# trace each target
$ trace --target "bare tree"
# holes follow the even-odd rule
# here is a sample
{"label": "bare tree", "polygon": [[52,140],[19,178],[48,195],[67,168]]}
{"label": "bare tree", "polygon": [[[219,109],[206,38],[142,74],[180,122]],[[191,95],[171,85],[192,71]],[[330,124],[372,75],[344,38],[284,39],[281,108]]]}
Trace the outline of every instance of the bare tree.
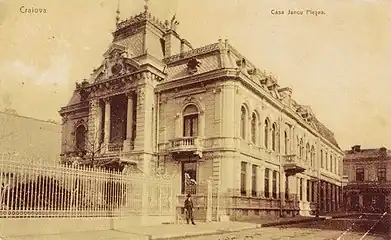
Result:
{"label": "bare tree", "polygon": [[69,151],[74,153],[78,156],[81,161],[75,164],[93,167],[104,167],[116,161],[115,159],[110,159],[106,160],[102,159],[99,161],[97,161],[97,157],[101,156],[101,153],[107,148],[109,144],[103,141],[104,137],[104,132],[103,130],[97,131],[93,134],[88,134],[88,132],[85,133],[84,142],[78,145],[77,133],[75,133],[76,140],[75,144],[71,145],[67,144],[68,147],[74,150]]}

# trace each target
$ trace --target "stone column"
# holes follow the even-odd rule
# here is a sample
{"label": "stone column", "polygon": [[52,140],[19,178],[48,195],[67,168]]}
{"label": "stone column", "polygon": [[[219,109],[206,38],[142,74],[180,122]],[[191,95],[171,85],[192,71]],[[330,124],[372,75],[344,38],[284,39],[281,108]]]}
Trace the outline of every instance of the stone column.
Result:
{"label": "stone column", "polygon": [[265,169],[264,165],[259,165],[258,167],[257,174],[258,172],[257,181],[257,196],[260,197],[264,197],[264,193],[265,189],[264,190],[265,176]]}
{"label": "stone column", "polygon": [[105,114],[104,131],[104,142],[106,150],[107,152],[108,148],[108,145],[110,140],[111,120],[110,121],[111,113],[111,105],[110,98],[107,98],[103,101],[105,101]]}
{"label": "stone column", "polygon": [[362,193],[359,193],[359,207],[361,211],[363,208],[363,197]]}
{"label": "stone column", "polygon": [[124,145],[124,152],[127,152],[132,150],[133,148],[133,107],[133,96],[131,92],[130,92],[126,94],[128,99],[127,106],[127,120],[126,139]]}

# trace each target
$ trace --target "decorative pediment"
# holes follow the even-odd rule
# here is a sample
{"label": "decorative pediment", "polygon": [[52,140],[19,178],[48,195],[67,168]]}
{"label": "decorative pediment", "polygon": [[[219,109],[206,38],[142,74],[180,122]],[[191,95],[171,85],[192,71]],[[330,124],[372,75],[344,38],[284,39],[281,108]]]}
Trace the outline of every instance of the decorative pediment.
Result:
{"label": "decorative pediment", "polygon": [[125,46],[114,43],[112,44],[111,44],[108,50],[103,54],[104,58],[108,58],[113,57],[118,53],[121,54],[125,52],[126,52],[126,48]]}
{"label": "decorative pediment", "polygon": [[103,55],[105,58],[102,65],[97,69],[94,70],[93,74],[93,81],[95,82],[107,79],[113,77],[131,73],[138,70],[140,66],[138,62],[132,59],[128,58],[128,54],[125,47],[121,45],[113,43],[107,51]]}

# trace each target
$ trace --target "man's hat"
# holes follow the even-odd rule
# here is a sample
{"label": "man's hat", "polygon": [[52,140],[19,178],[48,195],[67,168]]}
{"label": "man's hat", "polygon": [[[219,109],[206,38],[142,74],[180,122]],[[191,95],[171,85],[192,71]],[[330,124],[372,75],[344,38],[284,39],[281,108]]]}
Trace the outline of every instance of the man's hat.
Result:
{"label": "man's hat", "polygon": [[191,194],[189,193],[188,192],[187,197],[191,197]]}

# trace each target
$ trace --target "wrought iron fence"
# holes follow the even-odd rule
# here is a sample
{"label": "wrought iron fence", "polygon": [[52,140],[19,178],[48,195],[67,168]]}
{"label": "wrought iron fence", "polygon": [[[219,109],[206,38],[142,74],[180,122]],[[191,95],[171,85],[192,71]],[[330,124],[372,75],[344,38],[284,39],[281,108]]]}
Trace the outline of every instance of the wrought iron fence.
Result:
{"label": "wrought iron fence", "polygon": [[6,155],[0,155],[0,218],[55,217],[100,217],[134,215],[172,215],[175,207],[173,203],[174,198],[172,176],[160,176],[130,175],[115,171],[84,167],[76,167],[54,164],[50,165],[20,161],[16,158],[11,158]]}

